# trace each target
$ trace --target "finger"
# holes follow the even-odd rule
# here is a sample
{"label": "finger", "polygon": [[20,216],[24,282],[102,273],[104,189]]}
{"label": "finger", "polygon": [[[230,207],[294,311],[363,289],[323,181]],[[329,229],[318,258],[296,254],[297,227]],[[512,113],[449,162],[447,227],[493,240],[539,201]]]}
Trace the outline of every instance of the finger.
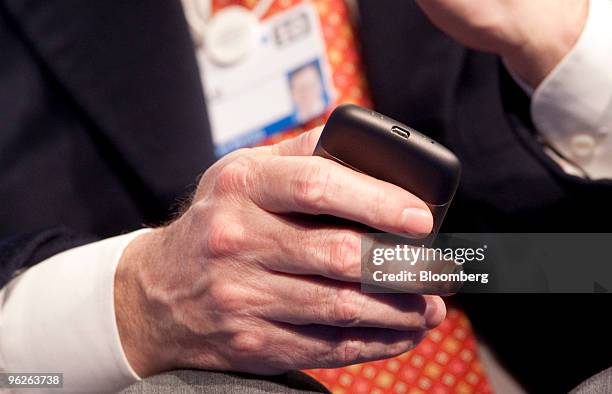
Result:
{"label": "finger", "polygon": [[318,157],[286,157],[266,157],[253,161],[255,168],[249,172],[249,186],[247,192],[252,200],[262,208],[275,213],[297,212],[317,215],[322,214],[330,215],[358,222],[385,232],[409,234],[417,236],[424,236],[432,232],[433,218],[426,204],[411,193],[397,186],[354,171],[332,161]]}
{"label": "finger", "polygon": [[[400,331],[372,328],[343,328],[313,325],[307,326],[295,326],[281,323],[270,329],[270,333],[276,335],[278,345],[270,347],[276,351],[269,353],[270,361],[274,364],[292,369],[325,368],[335,368],[353,364],[377,360],[396,356],[412,349],[421,341],[425,334],[421,331]],[[290,355],[277,349],[291,349]]]}
{"label": "finger", "polygon": [[295,137],[283,141],[277,144],[272,146],[272,153],[282,156],[312,156],[323,129],[323,126],[320,126],[303,133]]}
{"label": "finger", "polygon": [[265,217],[259,217],[260,223],[259,229],[266,234],[261,239],[264,243],[265,247],[261,249],[260,263],[270,270],[289,274],[306,275],[316,275],[348,282],[359,282],[361,278],[361,256],[362,242],[366,242],[367,235],[355,228],[320,223],[314,220],[270,214]]}
{"label": "finger", "polygon": [[261,306],[260,316],[270,320],[299,325],[315,324],[342,327],[367,327],[391,329],[401,331],[427,330],[435,327],[441,323],[447,311],[441,297],[403,294],[370,294],[362,293],[358,284],[341,282],[317,277],[298,277],[287,275],[275,275],[268,284],[266,291],[273,300],[283,299],[284,303],[272,302]]}
{"label": "finger", "polygon": [[[395,248],[395,245],[403,245],[408,241],[398,237],[382,240],[356,227],[333,225],[329,223],[323,223],[303,217],[270,214],[265,216],[258,216],[259,237],[254,245],[260,244],[258,262],[267,269],[283,273],[301,275],[315,275],[346,282],[357,282],[368,285],[388,288],[390,292],[415,294],[450,295],[457,292],[463,283],[456,281],[435,281],[427,282],[420,279],[420,271],[428,271],[434,274],[459,274],[462,267],[449,261],[419,259],[417,263],[411,264],[392,262],[381,265],[373,265],[372,253],[374,249]],[[395,281],[387,278],[396,278],[409,272],[416,280]],[[411,249],[421,249],[411,245]]]}

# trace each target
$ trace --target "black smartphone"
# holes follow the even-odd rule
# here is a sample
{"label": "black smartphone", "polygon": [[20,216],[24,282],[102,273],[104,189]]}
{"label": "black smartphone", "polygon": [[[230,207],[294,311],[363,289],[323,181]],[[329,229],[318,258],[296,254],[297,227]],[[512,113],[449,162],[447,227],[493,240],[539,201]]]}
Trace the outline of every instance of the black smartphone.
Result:
{"label": "black smartphone", "polygon": [[351,104],[336,107],[326,124],[313,154],[321,156],[373,177],[396,185],[412,193],[427,203],[434,217],[434,228],[431,235],[422,241],[426,245],[431,245],[440,227],[458,186],[461,172],[461,165],[458,159],[450,150],[423,134],[401,123],[376,112]]}

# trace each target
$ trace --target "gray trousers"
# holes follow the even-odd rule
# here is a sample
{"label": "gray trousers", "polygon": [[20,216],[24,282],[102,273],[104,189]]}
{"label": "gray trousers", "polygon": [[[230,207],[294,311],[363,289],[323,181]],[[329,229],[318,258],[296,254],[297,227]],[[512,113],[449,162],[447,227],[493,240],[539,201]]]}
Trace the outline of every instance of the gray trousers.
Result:
{"label": "gray trousers", "polygon": [[609,368],[592,377],[588,379],[573,390],[572,390],[570,394],[607,394],[612,393],[612,368]]}
{"label": "gray trousers", "polygon": [[199,393],[223,394],[252,393],[328,393],[324,386],[308,376],[300,372],[291,372],[275,376],[257,376],[253,375],[191,370],[177,370],[147,378],[125,389],[121,393],[138,394],[142,393],[151,394],[174,393],[184,394]]}
{"label": "gray trousers", "polygon": [[[187,394],[196,393],[227,394],[248,393],[328,393],[324,387],[313,379],[300,372],[292,372],[277,376],[267,377],[243,374],[235,374],[205,371],[183,370],[177,370],[147,378],[129,387],[121,392],[132,394],[140,393],[153,394],[172,393]],[[571,391],[571,394],[612,394],[612,367],[590,378]]]}

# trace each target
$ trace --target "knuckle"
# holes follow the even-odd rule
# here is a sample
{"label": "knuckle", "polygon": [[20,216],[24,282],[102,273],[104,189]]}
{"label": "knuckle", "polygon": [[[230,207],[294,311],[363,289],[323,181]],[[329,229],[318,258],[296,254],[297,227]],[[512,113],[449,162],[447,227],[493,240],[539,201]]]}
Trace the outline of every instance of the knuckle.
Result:
{"label": "knuckle", "polygon": [[208,291],[208,297],[211,304],[215,311],[220,312],[234,311],[244,304],[244,299],[239,291],[234,286],[222,283],[218,283],[211,286]]}
{"label": "knuckle", "polygon": [[206,199],[202,199],[193,203],[193,204],[189,206],[185,212],[184,217],[189,219],[188,228],[197,229],[202,229],[207,228],[210,221],[211,211],[212,213],[210,200]]}
{"label": "knuckle", "polygon": [[329,198],[330,187],[330,178],[331,174],[329,169],[317,162],[304,166],[297,174],[293,183],[293,197],[297,206],[302,208],[310,212],[318,212]]}
{"label": "knuckle", "polygon": [[216,190],[223,193],[241,191],[246,188],[247,184],[248,175],[253,166],[254,159],[249,156],[243,155],[237,157],[218,170],[215,185]]}
{"label": "knuckle", "polygon": [[335,348],[333,357],[336,362],[343,365],[353,364],[359,361],[361,355],[366,344],[362,341],[354,339],[345,339],[340,342]]}
{"label": "knuckle", "polygon": [[260,353],[264,348],[264,338],[260,333],[248,331],[243,331],[245,332],[240,332],[233,335],[230,340],[229,343],[230,348],[235,352],[243,355],[246,354]]}
{"label": "knuckle", "polygon": [[246,239],[245,230],[242,226],[234,221],[218,218],[210,221],[207,226],[206,233],[206,250],[208,255],[214,257],[218,257],[230,255],[239,252],[242,248]]}
{"label": "knuckle", "polygon": [[345,289],[341,289],[336,292],[335,298],[332,309],[332,320],[338,325],[344,327],[352,327],[358,325],[361,320],[365,303],[365,297],[356,290],[351,288],[347,288]]}
{"label": "knuckle", "polygon": [[370,218],[371,222],[376,223],[381,223],[383,215],[383,211],[387,205],[387,194],[385,190],[381,187],[377,187],[373,199],[371,206],[372,206],[372,210],[370,212]]}
{"label": "knuckle", "polygon": [[328,269],[331,274],[337,277],[355,277],[360,275],[361,267],[361,239],[359,235],[355,233],[345,231],[339,233],[332,238],[326,264]]}

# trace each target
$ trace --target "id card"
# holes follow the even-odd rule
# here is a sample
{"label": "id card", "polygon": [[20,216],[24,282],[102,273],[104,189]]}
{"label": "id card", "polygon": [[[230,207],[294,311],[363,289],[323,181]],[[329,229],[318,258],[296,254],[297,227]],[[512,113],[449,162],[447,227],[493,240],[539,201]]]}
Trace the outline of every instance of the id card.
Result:
{"label": "id card", "polygon": [[202,72],[202,79],[215,148],[215,153],[218,157],[238,148],[253,145],[274,134],[298,126],[324,114],[334,100],[334,96],[319,17],[313,5],[306,1],[272,16],[261,22],[261,37],[259,46],[243,60],[237,64],[227,66],[217,65],[207,57],[206,51],[198,51],[198,59]]}

